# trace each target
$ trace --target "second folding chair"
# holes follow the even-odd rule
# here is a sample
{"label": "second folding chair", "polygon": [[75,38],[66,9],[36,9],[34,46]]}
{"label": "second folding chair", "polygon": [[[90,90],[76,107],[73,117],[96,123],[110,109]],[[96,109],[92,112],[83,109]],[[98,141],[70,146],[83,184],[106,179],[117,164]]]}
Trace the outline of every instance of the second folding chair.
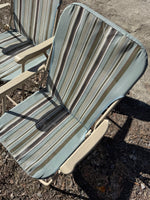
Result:
{"label": "second folding chair", "polygon": [[[0,81],[4,83],[14,78],[23,72],[31,68],[31,67],[36,70],[46,61],[47,57],[47,49],[49,49],[51,44],[49,41],[45,42],[44,41],[52,37],[54,34],[57,23],[59,11],[61,0],[11,0],[11,4],[5,3],[7,4],[0,4],[0,8],[4,10],[4,7],[10,7],[10,27],[7,26],[8,30],[3,33],[0,33]],[[19,53],[23,52],[29,48],[29,52],[27,50],[23,55],[23,53],[18,56]],[[30,48],[36,45],[36,48]]]}

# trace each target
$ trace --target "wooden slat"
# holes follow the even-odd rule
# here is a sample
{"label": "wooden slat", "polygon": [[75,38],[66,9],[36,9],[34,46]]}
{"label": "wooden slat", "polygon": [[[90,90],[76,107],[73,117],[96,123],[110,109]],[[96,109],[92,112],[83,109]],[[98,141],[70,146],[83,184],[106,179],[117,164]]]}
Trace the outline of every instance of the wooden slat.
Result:
{"label": "wooden slat", "polygon": [[5,4],[0,4],[0,9],[2,9],[10,6],[10,3],[3,3]]}
{"label": "wooden slat", "polygon": [[50,38],[47,40],[41,43],[40,44],[28,49],[25,51],[15,56],[15,61],[19,64],[23,64],[28,60],[39,55],[43,53],[45,54],[45,53],[51,46],[53,42],[54,38],[53,36],[52,38]]}
{"label": "wooden slat", "polygon": [[[35,71],[26,71],[24,72],[17,77],[13,79],[7,83],[0,87],[0,98],[2,98],[11,91],[15,89],[27,81],[27,79],[31,78],[31,77],[37,73],[37,71],[33,72]],[[45,65],[42,65],[38,70],[38,72],[46,68]]]}
{"label": "wooden slat", "polygon": [[12,102],[12,103],[15,107],[17,104],[12,98],[7,95],[6,94],[7,99],[11,102]]}

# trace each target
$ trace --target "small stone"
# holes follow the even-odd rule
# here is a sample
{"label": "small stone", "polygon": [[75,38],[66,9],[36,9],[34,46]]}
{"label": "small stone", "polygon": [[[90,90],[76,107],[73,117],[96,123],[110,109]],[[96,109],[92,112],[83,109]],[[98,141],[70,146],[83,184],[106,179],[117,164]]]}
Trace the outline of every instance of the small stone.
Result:
{"label": "small stone", "polygon": [[6,152],[3,152],[2,155],[3,157],[6,156]]}
{"label": "small stone", "polygon": [[145,185],[142,183],[141,185],[141,189],[144,190],[145,189]]}
{"label": "small stone", "polygon": [[12,199],[14,199],[14,194],[12,192],[10,195],[11,200]]}
{"label": "small stone", "polygon": [[20,91],[18,91],[18,95],[21,95],[23,93]]}
{"label": "small stone", "polygon": [[10,184],[14,184],[14,182],[11,178],[10,183]]}
{"label": "small stone", "polygon": [[37,194],[37,195],[40,199],[42,196],[42,194],[40,190]]}

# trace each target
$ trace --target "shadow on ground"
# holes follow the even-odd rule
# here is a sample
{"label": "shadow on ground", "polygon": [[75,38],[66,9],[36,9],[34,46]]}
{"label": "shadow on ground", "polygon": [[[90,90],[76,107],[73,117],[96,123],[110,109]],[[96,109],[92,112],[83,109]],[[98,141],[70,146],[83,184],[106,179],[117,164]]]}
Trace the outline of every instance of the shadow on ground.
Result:
{"label": "shadow on ground", "polygon": [[[127,134],[130,129],[133,118],[134,118],[149,122],[150,120],[150,106],[144,103],[134,99],[127,97],[116,107],[115,112],[128,116],[123,126],[116,134],[114,138],[104,137],[101,141],[93,151],[98,153],[95,155],[90,156],[90,165],[87,157],[81,164],[77,166],[74,172],[74,178],[77,184],[86,192],[90,199],[129,199],[130,195],[135,184],[139,184],[139,188],[141,185],[136,181],[140,179],[144,183],[143,186],[150,188],[150,179],[142,175],[145,174],[150,174],[150,165],[149,161],[150,155],[150,150],[133,144],[129,144],[125,142],[125,138]],[[97,157],[99,153],[100,159]]]}
{"label": "shadow on ground", "polygon": [[[146,148],[141,147],[137,145],[131,144],[126,142],[125,139],[131,127],[132,121],[136,119],[148,122],[150,121],[150,106],[144,103],[126,96],[118,105],[115,109],[114,113],[118,113],[126,116],[126,120],[123,126],[121,127],[115,122],[110,117],[109,120],[114,122],[115,126],[120,127],[118,131],[113,138],[105,136],[100,142],[86,158],[81,162],[79,164],[74,171],[73,176],[76,184],[86,193],[88,197],[71,193],[67,191],[59,189],[53,186],[51,188],[73,198],[82,199],[90,199],[99,200],[108,199],[112,200],[121,199],[126,200],[130,199],[131,193],[135,184],[137,187],[136,192],[141,193],[145,186],[146,187],[150,188],[150,181],[149,176],[145,176],[150,173],[150,164],[149,166],[150,151]],[[137,198],[137,194],[135,194],[135,199]]]}

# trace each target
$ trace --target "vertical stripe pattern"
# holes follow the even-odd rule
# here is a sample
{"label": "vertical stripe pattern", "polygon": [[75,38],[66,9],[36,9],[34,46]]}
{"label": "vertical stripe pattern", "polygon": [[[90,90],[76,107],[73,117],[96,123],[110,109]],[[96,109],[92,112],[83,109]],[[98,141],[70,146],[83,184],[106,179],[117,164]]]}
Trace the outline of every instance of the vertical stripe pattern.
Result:
{"label": "vertical stripe pattern", "polygon": [[37,0],[14,0],[14,21],[16,29],[19,32],[33,41],[34,44],[38,44],[47,39],[51,37],[53,33],[55,19],[57,12],[57,10],[59,6],[61,1],[59,0],[43,0],[45,1]]}
{"label": "vertical stripe pattern", "polygon": [[[146,61],[146,52],[138,43],[132,40],[132,37],[127,37],[127,33],[112,24],[107,23],[86,7],[80,4],[72,4],[65,13],[67,15],[62,15],[59,23],[61,24],[57,30],[54,43],[55,45],[53,53],[53,59],[50,68],[49,76],[50,76],[51,83],[48,87],[52,89],[54,94],[59,97],[68,110],[82,123],[89,129],[94,122],[107,107],[115,100],[125,95],[130,88],[141,75],[145,69]],[[61,32],[62,27],[66,27],[65,31]],[[58,40],[60,36],[63,43]]]}
{"label": "vertical stripe pattern", "polygon": [[[57,171],[62,164],[75,150],[84,140],[86,133],[93,124],[108,106],[116,100],[124,96],[127,92],[144,72],[147,62],[147,57],[145,49],[134,38],[118,27],[82,4],[72,4],[65,9],[60,19],[57,29],[54,41],[52,56],[47,84],[47,91],[36,92],[20,104],[4,115],[0,119],[0,140],[24,170],[31,176],[35,178],[44,178],[48,177]],[[19,12],[23,12],[22,4],[28,1],[18,1],[18,6],[20,6]],[[39,9],[41,1],[32,1],[32,4],[38,2],[36,9]],[[36,34],[30,30],[30,31],[36,39]],[[39,18],[36,14],[35,20]],[[35,28],[37,33],[38,27]]]}
{"label": "vertical stripe pattern", "polygon": [[[0,34],[0,80],[3,81],[8,81],[19,75],[22,72],[21,65],[16,63],[14,59],[15,56],[20,53],[34,46],[33,45],[26,37],[25,37],[19,33],[18,33],[14,31],[8,31],[10,32],[5,32]],[[25,70],[27,70],[31,68],[32,67],[38,67],[45,62],[46,59],[44,55],[40,56],[25,65]]]}
{"label": "vertical stripe pattern", "polygon": [[[39,0],[14,0],[14,21],[16,29],[15,31],[10,31],[0,34],[0,80],[5,82],[10,80],[17,76],[22,72],[21,65],[16,63],[14,60],[14,56],[25,50],[33,46],[33,44],[38,44],[49,38],[53,35],[56,24],[55,23],[57,16],[58,8],[61,2],[60,0],[43,0],[45,1]],[[25,71],[33,67],[38,67],[46,61],[46,57],[44,55],[37,58],[32,62],[25,65]]]}

